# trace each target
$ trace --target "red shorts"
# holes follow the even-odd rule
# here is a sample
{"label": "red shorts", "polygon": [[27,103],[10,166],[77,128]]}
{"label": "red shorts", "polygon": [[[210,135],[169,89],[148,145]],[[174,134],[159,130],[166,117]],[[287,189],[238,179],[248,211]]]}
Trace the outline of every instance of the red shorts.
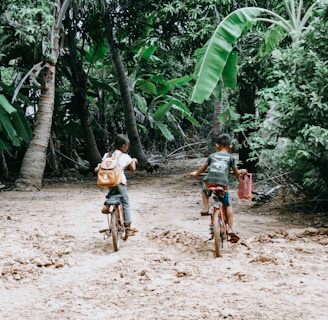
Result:
{"label": "red shorts", "polygon": [[222,187],[225,192],[228,192],[229,191],[228,186],[224,186],[216,184],[209,183],[205,183],[205,187],[207,190],[211,187],[218,187],[216,186]]}

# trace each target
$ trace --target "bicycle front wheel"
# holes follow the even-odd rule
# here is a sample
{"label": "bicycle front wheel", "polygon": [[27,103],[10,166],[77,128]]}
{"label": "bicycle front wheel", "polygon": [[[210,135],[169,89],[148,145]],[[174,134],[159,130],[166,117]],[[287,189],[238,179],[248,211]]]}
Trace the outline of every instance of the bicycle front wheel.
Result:
{"label": "bicycle front wheel", "polygon": [[118,224],[117,213],[117,209],[114,209],[112,213],[111,214],[111,232],[113,244],[114,250],[117,251],[119,250],[120,241]]}
{"label": "bicycle front wheel", "polygon": [[215,251],[216,257],[220,257],[221,255],[221,241],[220,228],[219,217],[219,213],[216,209],[214,213],[213,229],[214,239]]}

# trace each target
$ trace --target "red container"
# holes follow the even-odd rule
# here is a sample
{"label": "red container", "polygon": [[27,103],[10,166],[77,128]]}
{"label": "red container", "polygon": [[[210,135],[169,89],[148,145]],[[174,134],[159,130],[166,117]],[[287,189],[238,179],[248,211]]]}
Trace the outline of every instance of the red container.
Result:
{"label": "red container", "polygon": [[240,174],[238,179],[239,183],[238,188],[238,198],[241,199],[245,199],[250,200],[252,197],[252,175],[251,173],[245,174],[247,175]]}

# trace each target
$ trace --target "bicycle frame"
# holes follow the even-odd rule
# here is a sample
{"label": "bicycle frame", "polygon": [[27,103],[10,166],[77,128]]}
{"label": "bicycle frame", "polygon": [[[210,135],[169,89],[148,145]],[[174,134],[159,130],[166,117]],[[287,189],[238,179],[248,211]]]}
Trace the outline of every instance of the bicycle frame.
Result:
{"label": "bicycle frame", "polygon": [[228,240],[228,231],[227,224],[224,212],[224,208],[222,203],[219,198],[224,196],[224,192],[223,188],[219,186],[209,187],[209,196],[213,196],[214,201],[213,205],[213,210],[211,214],[211,227],[213,227],[212,231],[214,240],[216,256],[219,257],[221,256],[221,249],[223,249],[223,243],[224,239]]}
{"label": "bicycle frame", "polygon": [[98,232],[104,233],[104,238],[108,238],[112,237],[113,244],[115,252],[119,250],[120,243],[120,239],[127,240],[128,236],[124,224],[124,216],[122,207],[121,202],[121,194],[110,194],[104,204],[110,207],[107,213],[103,213],[107,215],[107,219],[108,229],[103,229]]}

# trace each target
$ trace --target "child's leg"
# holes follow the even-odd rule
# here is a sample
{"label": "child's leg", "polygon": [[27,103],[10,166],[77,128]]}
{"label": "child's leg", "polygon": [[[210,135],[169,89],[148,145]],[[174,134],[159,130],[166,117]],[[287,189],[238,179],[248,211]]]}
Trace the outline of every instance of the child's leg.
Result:
{"label": "child's leg", "polygon": [[126,225],[130,225],[132,221],[132,217],[130,205],[129,198],[127,190],[126,185],[120,184],[117,188],[119,192],[123,197],[121,199],[124,215],[124,221]]}
{"label": "child's leg", "polygon": [[228,224],[228,229],[229,241],[233,243],[237,243],[239,240],[240,239],[238,235],[236,235],[233,231],[233,214],[231,204],[230,206],[226,206],[226,210],[225,210],[227,222]]}
{"label": "child's leg", "polygon": [[201,214],[209,213],[209,197],[207,191],[208,191],[206,187],[204,181],[201,186],[201,195],[203,204],[203,208],[201,212]]}
{"label": "child's leg", "polygon": [[203,204],[204,207],[202,211],[207,212],[209,212],[209,198],[207,192],[203,191],[201,193]]}
{"label": "child's leg", "polygon": [[228,233],[232,233],[233,231],[233,213],[231,203],[230,196],[229,192],[225,192],[224,195],[224,197],[222,201],[223,207],[224,212],[228,226]]}
{"label": "child's leg", "polygon": [[229,206],[225,206],[225,213],[228,225],[228,233],[234,232],[233,231],[233,214],[232,207],[230,204]]}

